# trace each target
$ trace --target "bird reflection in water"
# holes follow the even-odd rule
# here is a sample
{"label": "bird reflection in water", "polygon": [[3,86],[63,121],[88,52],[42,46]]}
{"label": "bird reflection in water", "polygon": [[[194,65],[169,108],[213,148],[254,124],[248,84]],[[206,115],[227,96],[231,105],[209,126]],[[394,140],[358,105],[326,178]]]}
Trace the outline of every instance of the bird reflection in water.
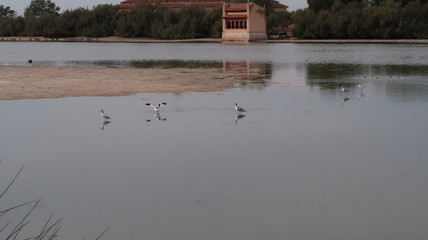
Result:
{"label": "bird reflection in water", "polygon": [[235,123],[237,124],[239,120],[243,119],[246,115],[241,113],[239,114],[235,117]]}
{"label": "bird reflection in water", "polygon": [[105,120],[102,124],[101,130],[104,131],[105,126],[106,126],[112,122],[109,120]]}
{"label": "bird reflection in water", "polygon": [[147,121],[145,122],[150,122],[156,120],[162,121],[166,121],[167,119],[162,117],[160,114],[161,113],[155,113],[153,116],[153,118],[145,120]]}
{"label": "bird reflection in water", "polygon": [[349,101],[351,99],[347,97],[343,98],[342,99],[341,105],[344,106],[345,102]]}

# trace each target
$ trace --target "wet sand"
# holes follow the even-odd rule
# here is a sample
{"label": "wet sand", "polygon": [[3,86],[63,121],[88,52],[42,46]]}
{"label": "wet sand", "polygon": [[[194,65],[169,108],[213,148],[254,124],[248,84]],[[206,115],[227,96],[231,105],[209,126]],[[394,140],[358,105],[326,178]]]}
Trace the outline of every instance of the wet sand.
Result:
{"label": "wet sand", "polygon": [[197,69],[175,68],[118,68],[87,66],[0,66],[0,100],[34,99],[45,98],[53,98],[87,96],[117,96],[130,95],[143,92],[152,93],[172,93],[220,91],[238,87],[253,87],[260,86],[260,83],[254,83],[242,79],[232,74],[225,74],[221,68],[207,68]]}

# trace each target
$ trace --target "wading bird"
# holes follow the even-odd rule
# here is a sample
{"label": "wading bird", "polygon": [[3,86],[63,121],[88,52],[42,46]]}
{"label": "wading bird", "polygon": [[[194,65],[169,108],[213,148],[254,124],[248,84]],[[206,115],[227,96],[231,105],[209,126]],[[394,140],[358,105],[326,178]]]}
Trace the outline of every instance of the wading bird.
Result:
{"label": "wading bird", "polygon": [[[159,112],[160,110],[161,104],[155,105],[150,103],[146,103],[147,106],[151,106],[154,110],[154,111]],[[167,103],[163,102],[162,105],[167,105]]]}
{"label": "wading bird", "polygon": [[241,115],[241,113],[246,112],[246,110],[239,106],[237,105],[239,104],[235,103],[235,107],[236,111],[238,111]]}
{"label": "wading bird", "polygon": [[105,114],[103,110],[100,110],[101,114],[101,115],[105,121],[109,121],[111,118],[107,115]]}

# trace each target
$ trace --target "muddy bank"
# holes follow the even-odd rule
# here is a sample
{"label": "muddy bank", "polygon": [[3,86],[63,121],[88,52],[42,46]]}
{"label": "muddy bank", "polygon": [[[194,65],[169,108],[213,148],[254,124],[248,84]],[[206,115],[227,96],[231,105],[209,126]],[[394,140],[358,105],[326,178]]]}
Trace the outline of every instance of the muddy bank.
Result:
{"label": "muddy bank", "polygon": [[247,81],[231,74],[225,74],[222,69],[216,68],[191,69],[183,68],[117,68],[86,66],[0,66],[0,99],[5,100],[51,98],[86,96],[114,96],[129,95],[143,92],[152,93],[174,93],[219,91],[239,87],[259,87],[261,83]]}

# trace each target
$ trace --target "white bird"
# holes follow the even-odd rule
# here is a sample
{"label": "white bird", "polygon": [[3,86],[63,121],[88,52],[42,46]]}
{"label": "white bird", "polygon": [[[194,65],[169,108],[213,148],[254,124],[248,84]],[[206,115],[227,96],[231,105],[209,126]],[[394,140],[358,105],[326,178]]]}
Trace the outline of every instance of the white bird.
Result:
{"label": "white bird", "polygon": [[346,93],[346,92],[350,91],[343,86],[341,86],[341,88],[342,92]]}
{"label": "white bird", "polygon": [[235,103],[235,107],[236,111],[238,111],[240,113],[246,112],[246,110],[241,107],[236,104],[238,103]]}
{"label": "white bird", "polygon": [[[150,103],[146,103],[147,106],[151,106],[154,110],[154,111],[159,112],[160,110],[161,104],[155,105]],[[167,105],[167,103],[163,102],[162,105]]]}
{"label": "white bird", "polygon": [[103,110],[99,111],[101,112],[101,116],[105,119],[103,120],[109,121],[111,118],[107,115],[105,114]]}
{"label": "white bird", "polygon": [[363,88],[363,85],[361,83],[359,83],[357,84],[358,88],[361,88],[359,89]]}

